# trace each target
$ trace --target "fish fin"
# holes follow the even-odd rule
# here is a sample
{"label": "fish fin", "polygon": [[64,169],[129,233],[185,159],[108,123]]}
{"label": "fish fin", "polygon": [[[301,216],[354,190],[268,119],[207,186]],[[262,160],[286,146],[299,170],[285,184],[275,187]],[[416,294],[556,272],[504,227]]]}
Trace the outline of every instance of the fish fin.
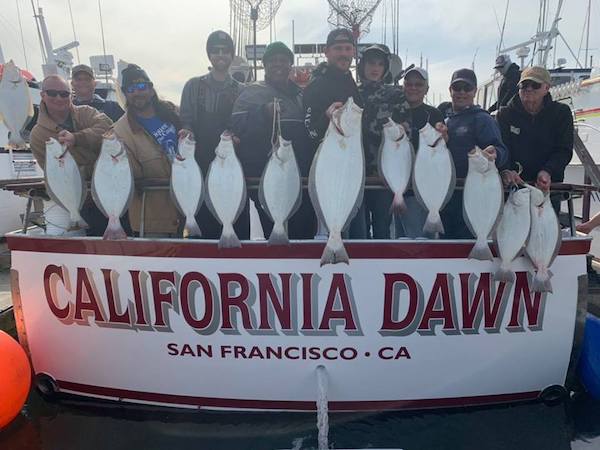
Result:
{"label": "fish fin", "polygon": [[196,220],[194,216],[186,218],[186,221],[184,230],[187,234],[188,238],[190,236],[202,237],[202,233]]}
{"label": "fish fin", "polygon": [[500,266],[496,272],[495,271],[494,277],[495,281],[504,282],[510,283],[515,281],[515,273],[511,270],[510,265],[503,262],[501,262]]}
{"label": "fish fin", "polygon": [[392,203],[390,207],[390,213],[399,215],[405,213],[407,209],[403,194],[401,191],[399,191],[395,193]]}
{"label": "fish fin", "polygon": [[439,212],[430,211],[427,216],[425,223],[423,227],[423,232],[427,235],[433,235],[436,233],[440,233],[444,234],[445,232],[444,228]]}
{"label": "fish fin", "polygon": [[234,227],[230,224],[226,226],[224,224],[221,237],[218,243],[218,248],[237,248],[241,247],[241,243],[233,228]]}
{"label": "fish fin", "polygon": [[552,273],[545,268],[539,268],[533,278],[531,288],[532,291],[541,293],[548,292],[552,293],[552,286],[550,280]]}
{"label": "fish fin", "polygon": [[493,260],[493,256],[488,244],[486,240],[477,240],[474,245],[469,255],[469,259],[475,259],[484,261],[487,260]]}
{"label": "fish fin", "polygon": [[268,241],[268,245],[290,245],[289,239],[284,225],[279,223],[275,223],[271,233]]}
{"label": "fish fin", "polygon": [[106,229],[103,235],[103,240],[112,240],[127,239],[127,236],[120,223],[120,219],[115,216],[111,215],[108,218],[108,224]]}
{"label": "fish fin", "polygon": [[322,255],[320,263],[321,266],[328,264],[334,264],[343,262],[349,265],[349,258],[341,237],[341,235],[338,231],[338,233],[331,233],[329,237]]}
{"label": "fish fin", "polygon": [[25,148],[26,147],[26,143],[25,141],[20,134],[21,133],[10,131],[9,135],[8,146],[17,149]]}

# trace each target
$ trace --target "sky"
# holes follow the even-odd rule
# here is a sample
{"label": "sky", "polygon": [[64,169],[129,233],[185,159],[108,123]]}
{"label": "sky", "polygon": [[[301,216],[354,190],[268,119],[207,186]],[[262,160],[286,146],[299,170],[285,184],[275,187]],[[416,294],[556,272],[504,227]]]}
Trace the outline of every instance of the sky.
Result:
{"label": "sky", "polygon": [[[119,59],[136,63],[144,68],[152,79],[160,96],[178,103],[183,84],[191,77],[206,73],[209,63],[204,49],[207,35],[218,29],[229,31],[229,0],[100,0],[104,26],[106,51]],[[439,0],[400,1],[399,54],[405,65],[427,61],[430,75],[430,103],[437,103],[448,98],[448,85],[452,71],[462,67],[474,67],[480,81],[490,78],[500,36],[499,25],[503,20],[507,0],[455,0],[451,2]],[[6,60],[14,59],[19,66],[27,68],[41,79],[41,54],[30,0],[0,0],[0,45]],[[327,0],[283,0],[275,20],[272,37],[292,45],[292,21],[294,21],[294,43],[324,42],[331,27],[327,22],[328,10]],[[103,54],[98,2],[93,0],[70,0],[75,24],[75,33],[80,43],[79,56],[82,63],[89,63],[89,56]],[[537,30],[539,0],[509,0],[504,42],[508,46],[530,39]],[[43,8],[54,48],[73,41],[73,31],[69,14],[69,0],[33,0]],[[576,55],[585,44],[581,45],[588,0],[564,0],[559,28]],[[388,45],[392,46],[390,14],[384,31],[383,24],[384,9],[381,5],[375,13],[369,33],[360,38],[362,42],[382,42],[385,33]],[[600,0],[592,0],[592,21],[589,47],[595,63],[600,66]],[[569,66],[576,64],[560,37],[555,58],[566,58]],[[19,28],[17,5],[20,9],[27,60],[26,64]],[[258,43],[269,43],[270,34],[268,29],[258,34]],[[552,16],[558,0],[550,1]]]}

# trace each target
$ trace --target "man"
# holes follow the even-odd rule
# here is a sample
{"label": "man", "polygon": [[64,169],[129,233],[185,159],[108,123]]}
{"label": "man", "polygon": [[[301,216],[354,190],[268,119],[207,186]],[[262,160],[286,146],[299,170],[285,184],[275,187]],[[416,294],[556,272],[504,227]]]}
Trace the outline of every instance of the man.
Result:
{"label": "man", "polygon": [[[136,186],[129,210],[130,223],[135,232],[139,233],[141,229],[141,212],[144,184],[151,180],[167,185],[170,179],[172,161],[176,154],[178,138],[187,132],[181,129],[181,122],[172,103],[159,100],[153,84],[145,71],[136,65],[130,64],[122,72],[122,90],[127,100],[126,113],[114,126],[115,134],[126,146]],[[179,237],[181,220],[168,190],[146,190],[144,205],[144,237]]]}
{"label": "man", "polygon": [[357,86],[350,71],[351,62],[355,55],[355,43],[351,30],[339,28],[331,31],[327,38],[325,53],[327,61],[318,65],[313,72],[311,81],[306,88],[304,94],[305,124],[309,134],[313,141],[316,148],[324,136],[330,121],[331,113],[345,103],[349,97],[353,97],[356,104],[362,105]]}
{"label": "man", "polygon": [[[429,88],[427,71],[423,68],[415,67],[406,72],[403,79],[404,93],[409,106],[408,112],[409,124],[407,131],[410,137],[411,143],[415,152],[419,149],[419,130],[424,127],[427,123],[434,127],[438,124],[444,122],[444,118],[441,112],[435,107],[425,104],[424,100]],[[407,210],[404,214],[395,217],[396,231],[396,237],[404,236],[412,238],[421,237],[424,224],[426,220],[427,212],[412,194],[406,194],[405,199]]]}
{"label": "man", "polygon": [[[500,109],[497,118],[502,133],[502,137],[510,152],[510,170],[503,171],[503,179],[506,184],[529,182],[534,182],[541,190],[548,191],[551,183],[563,181],[565,169],[573,155],[573,122],[571,110],[567,105],[552,100],[550,92],[551,80],[549,72],[541,67],[529,67],[524,69],[519,82],[519,95],[514,97],[507,106]],[[550,197],[553,205],[558,214],[560,210],[560,195]],[[520,175],[516,170],[522,170]]]}
{"label": "man", "polygon": [[[54,138],[66,146],[80,169],[84,181],[89,182],[92,176],[94,165],[99,154],[102,142],[102,135],[112,126],[112,121],[104,114],[89,106],[76,106],[72,104],[69,85],[64,79],[56,75],[50,75],[43,80],[41,91],[41,100],[38,120],[31,133],[31,139],[30,143],[33,155],[42,169],[45,169],[46,149],[46,141],[50,138]],[[93,236],[102,236],[104,232],[108,221],[95,205],[92,199],[88,196],[80,212],[82,217],[88,225],[87,234]]]}
{"label": "man", "polygon": [[[485,156],[494,161],[501,170],[508,162],[508,152],[501,138],[500,130],[496,122],[489,113],[474,103],[477,85],[477,79],[475,73],[469,69],[459,69],[453,73],[450,85],[450,92],[452,103],[452,111],[446,121],[446,125],[438,124],[437,128],[442,132],[453,158],[457,178],[463,179],[467,176],[468,168],[468,153],[476,146],[482,149]],[[456,239],[472,238],[472,236],[463,219],[462,191],[457,189],[441,214],[445,230],[445,238]]]}
{"label": "man", "polygon": [[[210,163],[215,157],[214,151],[220,140],[220,136],[230,125],[230,119],[234,103],[243,85],[230,76],[229,71],[234,55],[234,43],[230,36],[224,31],[215,31],[209,35],[206,45],[206,50],[212,67],[208,74],[190,79],[185,85],[181,96],[180,113],[183,128],[193,131],[196,142],[196,158],[205,176]],[[204,237],[210,239],[219,239],[221,226],[204,204],[196,217]],[[239,237],[249,237],[249,233],[242,233],[236,228]]]}
{"label": "man", "polygon": [[73,105],[88,105],[107,115],[114,123],[125,113],[117,102],[105,100],[95,93],[96,82],[92,68],[83,64],[74,67],[71,72],[71,84],[74,96]]}
{"label": "man", "polygon": [[[232,131],[239,139],[238,154],[246,176],[251,177],[261,177],[272,150],[274,103],[277,98],[279,103],[281,136],[292,143],[302,177],[308,177],[310,167],[314,153],[314,147],[304,127],[304,113],[301,89],[288,78],[294,61],[294,54],[283,42],[273,42],[266,48],[263,58],[263,64],[265,71],[265,81],[246,86],[234,104],[232,119]],[[316,231],[316,219],[306,190],[299,209],[290,220],[288,226],[288,237],[295,239],[312,239]],[[256,190],[250,190],[249,197],[255,202],[266,237],[268,237],[273,225],[259,203]]]}
{"label": "man", "polygon": [[509,55],[499,55],[496,59],[494,69],[500,73],[502,77],[498,89],[497,96],[497,100],[489,109],[490,113],[497,110],[506,105],[514,96],[518,91],[517,86],[520,76],[520,70],[518,65],[511,62]]}

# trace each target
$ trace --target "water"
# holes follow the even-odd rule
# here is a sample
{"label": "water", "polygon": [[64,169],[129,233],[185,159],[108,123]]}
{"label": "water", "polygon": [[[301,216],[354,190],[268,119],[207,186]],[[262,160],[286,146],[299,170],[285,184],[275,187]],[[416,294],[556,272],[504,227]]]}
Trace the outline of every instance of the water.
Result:
{"label": "water", "polygon": [[[70,398],[59,402],[47,402],[34,392],[21,415],[0,435],[0,450],[226,450],[317,449],[319,442],[314,413],[272,413],[191,411],[101,403]],[[378,448],[401,448],[405,450],[484,450],[525,449],[564,450],[600,449],[600,403],[581,396],[568,405],[547,406],[535,403],[434,411],[373,413],[333,413],[329,415],[329,447],[339,449]]]}

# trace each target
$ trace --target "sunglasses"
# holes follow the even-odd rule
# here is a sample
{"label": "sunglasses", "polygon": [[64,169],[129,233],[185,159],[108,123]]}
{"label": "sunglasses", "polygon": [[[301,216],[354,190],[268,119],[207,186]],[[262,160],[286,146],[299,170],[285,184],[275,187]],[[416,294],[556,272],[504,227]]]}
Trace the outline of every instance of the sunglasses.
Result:
{"label": "sunglasses", "polygon": [[126,92],[130,94],[135,92],[138,91],[144,91],[152,87],[152,84],[147,82],[138,82],[140,83],[135,83],[130,85],[126,88]]}
{"label": "sunglasses", "polygon": [[46,90],[42,91],[44,92],[49,96],[54,98],[58,96],[59,96],[64,99],[65,98],[67,98],[72,94],[68,91],[62,90],[58,90],[48,89],[50,90]]}
{"label": "sunglasses", "polygon": [[451,89],[456,92],[470,92],[474,90],[474,87],[466,83],[459,82],[451,85]]}
{"label": "sunglasses", "polygon": [[530,89],[537,90],[541,88],[542,86],[543,85],[539,83],[534,81],[525,81],[521,83],[520,82],[519,89],[523,90]]}

